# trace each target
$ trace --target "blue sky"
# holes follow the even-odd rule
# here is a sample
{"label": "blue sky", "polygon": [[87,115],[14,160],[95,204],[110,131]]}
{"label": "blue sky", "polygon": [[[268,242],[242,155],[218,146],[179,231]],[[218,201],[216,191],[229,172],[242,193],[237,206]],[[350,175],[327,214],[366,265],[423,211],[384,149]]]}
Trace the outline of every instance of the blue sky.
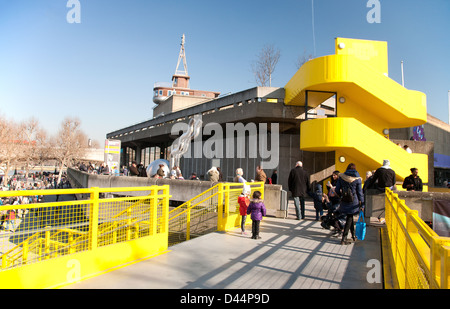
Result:
{"label": "blue sky", "polygon": [[381,23],[368,23],[366,16],[369,11],[366,0],[314,0],[314,41],[313,37],[311,0],[250,1],[180,0],[148,1],[140,0],[81,0],[81,23],[68,23],[66,17],[70,9],[66,5],[69,0],[0,0],[0,114],[19,121],[35,116],[50,134],[57,130],[62,119],[68,115],[81,118],[83,131],[102,145],[107,133],[148,119],[152,118],[152,90],[154,82],[170,81],[176,67],[182,34],[186,34],[186,54],[192,89],[212,90],[224,93],[241,91],[256,86],[251,70],[251,63],[264,45],[271,44],[281,50],[281,57],[273,77],[272,86],[283,87],[296,72],[296,61],[299,56],[313,54],[317,57],[334,54],[334,38],[339,37],[387,41],[389,54],[389,76],[401,84],[401,61],[404,61],[405,88],[426,92],[428,113],[448,123],[448,92],[450,88],[450,0],[419,1],[415,0],[381,0]]}

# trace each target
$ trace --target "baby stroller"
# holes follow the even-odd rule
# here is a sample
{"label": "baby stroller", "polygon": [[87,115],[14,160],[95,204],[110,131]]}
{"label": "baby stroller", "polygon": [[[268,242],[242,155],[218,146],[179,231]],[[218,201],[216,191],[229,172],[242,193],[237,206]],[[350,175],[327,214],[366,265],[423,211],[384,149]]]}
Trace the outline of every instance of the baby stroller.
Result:
{"label": "baby stroller", "polygon": [[328,209],[328,213],[320,218],[322,227],[329,230],[333,226],[334,230],[333,234],[341,234],[345,225],[346,217],[346,215],[339,212],[339,204],[334,204],[336,205],[329,205]]}

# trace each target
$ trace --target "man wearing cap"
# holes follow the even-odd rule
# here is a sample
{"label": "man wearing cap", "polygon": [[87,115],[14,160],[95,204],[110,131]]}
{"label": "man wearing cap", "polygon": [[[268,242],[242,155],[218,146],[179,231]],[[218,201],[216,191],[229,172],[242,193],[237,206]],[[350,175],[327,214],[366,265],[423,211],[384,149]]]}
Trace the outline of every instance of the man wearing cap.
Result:
{"label": "man wearing cap", "polygon": [[390,161],[388,160],[383,160],[383,166],[382,166],[376,170],[372,178],[371,179],[371,184],[375,184],[374,185],[373,187],[379,189],[379,190],[384,192],[386,187],[387,187],[393,190],[396,183],[396,176],[395,172],[390,166]]}

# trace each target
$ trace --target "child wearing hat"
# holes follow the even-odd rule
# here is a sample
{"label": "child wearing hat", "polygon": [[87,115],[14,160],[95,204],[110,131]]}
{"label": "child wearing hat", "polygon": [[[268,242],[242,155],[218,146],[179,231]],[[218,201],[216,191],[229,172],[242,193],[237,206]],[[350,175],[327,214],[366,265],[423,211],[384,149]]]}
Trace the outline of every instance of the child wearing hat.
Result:
{"label": "child wearing hat", "polygon": [[247,213],[247,209],[250,203],[249,197],[251,192],[250,186],[246,184],[244,184],[242,193],[239,195],[238,199],[239,209],[241,217],[241,233],[242,235],[246,235],[245,229],[245,225]]}

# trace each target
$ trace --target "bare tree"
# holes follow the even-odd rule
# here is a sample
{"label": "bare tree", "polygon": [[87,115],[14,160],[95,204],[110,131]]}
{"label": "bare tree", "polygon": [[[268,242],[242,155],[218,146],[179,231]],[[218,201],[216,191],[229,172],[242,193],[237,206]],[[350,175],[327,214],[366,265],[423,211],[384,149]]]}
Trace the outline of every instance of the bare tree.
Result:
{"label": "bare tree", "polygon": [[3,166],[4,170],[3,184],[7,184],[9,177],[9,171],[13,169],[16,165],[20,159],[23,146],[22,132],[19,127],[14,121],[5,119],[4,117],[0,116],[0,164]]}
{"label": "bare tree", "polygon": [[274,45],[265,45],[257,56],[257,58],[252,64],[252,71],[255,77],[256,83],[260,86],[265,87],[268,83],[271,88],[272,76],[280,57],[280,50],[275,48]]}
{"label": "bare tree", "polygon": [[23,121],[20,125],[19,128],[23,137],[23,145],[20,159],[20,162],[24,164],[26,173],[26,177],[28,177],[29,170],[35,167],[38,162],[42,162],[42,153],[46,152],[47,146],[46,132],[40,126],[39,121],[33,117],[28,120]]}
{"label": "bare tree", "polygon": [[87,146],[88,137],[81,129],[81,123],[79,119],[67,117],[63,120],[57,133],[52,142],[52,147],[54,152],[53,156],[57,159],[60,164],[58,182],[58,184],[61,180],[62,172],[62,168],[71,166],[74,162],[84,157]]}

